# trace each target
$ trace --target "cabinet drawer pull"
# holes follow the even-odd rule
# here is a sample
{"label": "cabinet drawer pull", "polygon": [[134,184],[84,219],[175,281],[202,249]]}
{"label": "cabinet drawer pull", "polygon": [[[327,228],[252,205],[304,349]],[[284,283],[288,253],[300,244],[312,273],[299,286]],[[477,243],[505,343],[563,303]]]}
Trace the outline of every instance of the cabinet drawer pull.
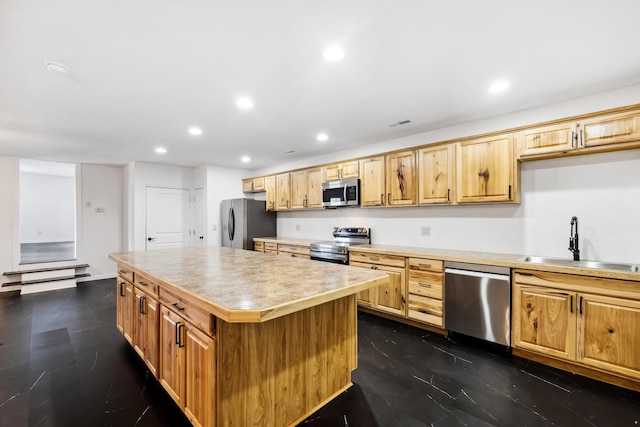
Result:
{"label": "cabinet drawer pull", "polygon": [[430,310],[424,309],[418,309],[419,312],[425,314],[431,314]]}
{"label": "cabinet drawer pull", "polygon": [[421,267],[431,267],[433,266],[429,263],[419,263],[418,265]]}
{"label": "cabinet drawer pull", "polygon": [[375,270],[379,269],[378,268],[377,266],[371,266],[370,269]]}
{"label": "cabinet drawer pull", "polygon": [[125,270],[121,270],[123,269],[119,270],[119,273],[121,274],[125,274],[128,272]]}
{"label": "cabinet drawer pull", "polygon": [[141,281],[139,281],[138,284],[143,286],[147,286],[149,285],[145,282]]}
{"label": "cabinet drawer pull", "polygon": [[368,258],[372,261],[378,261],[381,259],[378,257],[370,257]]}
{"label": "cabinet drawer pull", "polygon": [[185,310],[185,307],[181,307],[177,304],[179,303],[174,303],[171,305],[179,311],[181,311]]}
{"label": "cabinet drawer pull", "polygon": [[422,282],[418,282],[418,285],[422,287],[431,288],[432,286],[431,284]]}

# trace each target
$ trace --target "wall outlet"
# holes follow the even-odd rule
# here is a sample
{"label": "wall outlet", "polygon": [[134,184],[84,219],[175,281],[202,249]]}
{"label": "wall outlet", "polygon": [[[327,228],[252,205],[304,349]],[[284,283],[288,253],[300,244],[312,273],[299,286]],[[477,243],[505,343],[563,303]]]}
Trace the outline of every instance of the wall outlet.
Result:
{"label": "wall outlet", "polygon": [[431,235],[431,231],[429,226],[424,226],[422,227],[421,228],[421,236],[429,236]]}
{"label": "wall outlet", "polygon": [[300,231],[300,225],[298,224],[295,225],[295,230],[298,231]]}
{"label": "wall outlet", "polygon": [[103,213],[105,212],[105,208],[103,207],[96,207],[95,210],[95,212],[99,213]]}
{"label": "wall outlet", "polygon": [[215,225],[212,225],[212,231],[217,231],[217,225],[213,224]]}

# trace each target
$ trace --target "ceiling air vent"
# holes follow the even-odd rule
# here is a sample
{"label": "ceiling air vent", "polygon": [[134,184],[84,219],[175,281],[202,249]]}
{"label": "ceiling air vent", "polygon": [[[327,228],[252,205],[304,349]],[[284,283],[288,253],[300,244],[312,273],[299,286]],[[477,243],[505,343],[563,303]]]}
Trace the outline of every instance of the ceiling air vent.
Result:
{"label": "ceiling air vent", "polygon": [[404,120],[402,121],[401,121],[388,125],[388,127],[394,127],[411,123],[411,120]]}
{"label": "ceiling air vent", "polygon": [[296,150],[291,150],[281,153],[286,156],[286,155],[290,155],[296,152],[294,151]]}

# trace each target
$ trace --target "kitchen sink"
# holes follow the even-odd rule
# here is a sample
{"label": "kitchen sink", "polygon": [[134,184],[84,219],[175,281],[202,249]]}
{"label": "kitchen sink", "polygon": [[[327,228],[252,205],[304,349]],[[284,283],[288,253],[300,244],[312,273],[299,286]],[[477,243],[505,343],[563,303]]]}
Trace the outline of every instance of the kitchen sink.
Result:
{"label": "kitchen sink", "polygon": [[528,256],[521,259],[519,261],[540,264],[547,264],[552,265],[585,268],[609,270],[613,270],[631,272],[640,272],[640,266],[632,264],[595,261],[575,261],[568,259],[532,256]]}

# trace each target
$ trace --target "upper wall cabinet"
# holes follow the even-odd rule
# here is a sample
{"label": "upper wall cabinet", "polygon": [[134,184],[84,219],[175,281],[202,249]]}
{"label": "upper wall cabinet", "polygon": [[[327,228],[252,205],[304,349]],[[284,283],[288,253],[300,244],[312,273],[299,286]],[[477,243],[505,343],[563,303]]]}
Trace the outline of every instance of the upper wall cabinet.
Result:
{"label": "upper wall cabinet", "polygon": [[461,203],[507,202],[519,202],[517,163],[514,154],[514,143],[513,134],[505,134],[461,142],[457,157],[457,200]]}
{"label": "upper wall cabinet", "polygon": [[271,211],[276,211],[276,176],[269,176],[265,178],[266,203],[266,210]]}
{"label": "upper wall cabinet", "polygon": [[257,178],[251,178],[243,180],[243,192],[247,193],[264,192],[265,190],[265,177],[261,177]]}
{"label": "upper wall cabinet", "polygon": [[418,181],[418,204],[443,204],[455,202],[455,161],[456,143],[430,148],[425,148],[417,151],[417,158],[419,178]]}
{"label": "upper wall cabinet", "polygon": [[362,206],[382,206],[386,205],[386,200],[385,195],[386,191],[385,176],[385,165],[384,156],[379,156],[360,161],[361,179],[361,186],[360,193]]}
{"label": "upper wall cabinet", "polygon": [[576,155],[619,150],[640,147],[640,111],[633,110],[627,112],[599,115],[579,120],[569,121],[563,123],[527,129],[519,132],[518,139],[518,151],[519,159],[524,160],[558,157],[565,155]]}
{"label": "upper wall cabinet", "polygon": [[322,167],[293,172],[291,174],[291,209],[322,208],[322,183],[323,178]]}
{"label": "upper wall cabinet", "polygon": [[280,174],[276,176],[276,210],[278,211],[291,210],[290,189],[290,176],[289,172],[284,174]]}
{"label": "upper wall cabinet", "polygon": [[387,204],[390,206],[396,206],[415,205],[417,197],[415,150],[390,154],[386,156],[386,178]]}
{"label": "upper wall cabinet", "polygon": [[358,160],[329,165],[325,167],[325,172],[324,181],[331,181],[340,179],[355,178],[359,178],[359,164]]}

